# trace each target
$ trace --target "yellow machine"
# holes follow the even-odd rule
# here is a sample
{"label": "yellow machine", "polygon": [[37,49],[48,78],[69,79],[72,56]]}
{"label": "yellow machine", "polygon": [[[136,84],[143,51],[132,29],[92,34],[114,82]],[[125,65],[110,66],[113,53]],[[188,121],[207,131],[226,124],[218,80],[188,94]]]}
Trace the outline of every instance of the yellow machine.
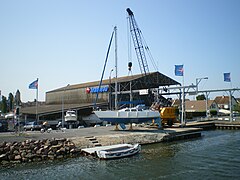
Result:
{"label": "yellow machine", "polygon": [[174,123],[178,122],[177,117],[178,111],[177,111],[178,109],[174,107],[163,107],[159,109],[160,115],[162,122],[163,127],[166,123],[170,128]]}

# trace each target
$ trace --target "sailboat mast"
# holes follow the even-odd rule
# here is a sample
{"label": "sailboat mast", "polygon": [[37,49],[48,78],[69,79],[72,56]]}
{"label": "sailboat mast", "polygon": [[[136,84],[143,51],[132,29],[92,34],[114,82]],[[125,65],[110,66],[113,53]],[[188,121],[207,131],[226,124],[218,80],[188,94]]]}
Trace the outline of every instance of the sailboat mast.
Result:
{"label": "sailboat mast", "polygon": [[117,85],[118,87],[117,81],[118,75],[117,60],[117,28],[115,25],[114,29],[115,35],[115,71],[116,75],[115,80],[115,110],[119,109],[118,108],[118,101],[117,94],[118,89]]}
{"label": "sailboat mast", "polygon": [[104,75],[105,70],[107,61],[108,59],[110,49],[112,42],[113,36],[115,31],[115,27],[114,30],[112,33],[110,41],[108,48],[106,57],[103,70],[102,72],[101,81],[100,79],[98,90],[96,95],[96,99],[94,105],[94,109],[96,109],[96,105],[98,100],[99,90],[102,84],[102,80]]}

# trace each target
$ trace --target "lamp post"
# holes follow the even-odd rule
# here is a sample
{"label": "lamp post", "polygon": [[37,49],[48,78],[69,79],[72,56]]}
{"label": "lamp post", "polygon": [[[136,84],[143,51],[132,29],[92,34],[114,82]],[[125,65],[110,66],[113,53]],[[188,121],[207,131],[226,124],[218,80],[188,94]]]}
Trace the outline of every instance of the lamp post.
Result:
{"label": "lamp post", "polygon": [[111,69],[109,77],[109,107],[111,111],[112,109],[112,100],[111,95],[112,97],[111,83],[111,75],[113,71],[113,69]]}
{"label": "lamp post", "polygon": [[201,81],[201,80],[205,79],[206,81],[208,78],[209,77],[204,77],[202,78],[196,78],[196,92],[198,92],[198,86]]}
{"label": "lamp post", "polygon": [[62,128],[64,128],[64,100],[65,92],[69,85],[68,83],[68,85],[64,87],[64,90],[62,96]]}
{"label": "lamp post", "polygon": [[[208,78],[209,77],[205,77],[201,78],[196,78],[196,93],[198,93],[198,86],[201,81],[201,80],[205,79],[203,80],[207,80]],[[209,95],[206,91],[206,101],[205,99],[206,103],[206,119],[208,116],[208,95]]]}

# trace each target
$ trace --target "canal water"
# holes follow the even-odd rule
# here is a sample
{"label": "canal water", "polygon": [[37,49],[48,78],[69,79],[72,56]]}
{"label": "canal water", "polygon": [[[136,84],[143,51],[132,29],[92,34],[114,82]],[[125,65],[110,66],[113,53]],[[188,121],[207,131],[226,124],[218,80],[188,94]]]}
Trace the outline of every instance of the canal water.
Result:
{"label": "canal water", "polygon": [[204,131],[201,138],[166,143],[162,143],[142,146],[142,150],[140,154],[132,157],[122,159],[105,161],[96,159],[92,157],[81,157],[51,162],[32,163],[9,168],[0,168],[0,180],[29,179],[47,179],[56,180],[63,179],[67,180],[76,179],[121,179],[125,180],[130,179],[190,179],[239,179],[240,175],[240,131],[228,130],[214,130],[212,131]]}

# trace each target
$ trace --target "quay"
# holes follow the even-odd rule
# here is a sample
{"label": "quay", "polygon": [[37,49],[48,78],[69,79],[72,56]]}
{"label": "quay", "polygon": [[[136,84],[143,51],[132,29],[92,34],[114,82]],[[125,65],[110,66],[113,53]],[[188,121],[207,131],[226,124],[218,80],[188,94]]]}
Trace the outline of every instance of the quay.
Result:
{"label": "quay", "polygon": [[0,143],[5,142],[22,142],[29,139],[33,140],[37,140],[65,138],[71,140],[79,149],[85,148],[110,145],[119,144],[125,143],[134,144],[138,143],[143,145],[148,144],[171,141],[175,140],[191,138],[196,137],[200,137],[201,135],[202,128],[194,128],[196,127],[188,128],[167,128],[161,129],[142,127],[134,127],[134,130],[130,131],[131,130],[123,130],[115,131],[113,126],[104,127],[106,126],[101,126],[99,127],[94,127],[75,129],[66,129],[64,132],[53,130],[49,133],[42,133],[38,131],[28,131],[18,135],[14,135],[9,132],[5,133],[0,133]]}
{"label": "quay", "polygon": [[[182,128],[179,123],[170,128],[158,129],[154,128],[142,127],[135,126],[132,131],[128,130],[123,130],[115,131],[114,126],[110,126],[106,127],[105,126],[95,127],[82,128],[78,129],[66,129],[64,132],[53,130],[49,133],[41,133],[38,131],[31,131],[23,132],[19,135],[14,135],[9,132],[4,133],[0,133],[0,143],[5,142],[21,142],[28,139],[37,140],[49,139],[60,138],[66,138],[71,140],[75,143],[77,147],[81,148],[87,148],[91,147],[111,145],[115,144],[128,143],[133,144],[138,143],[143,145],[148,144],[163,142],[193,138],[201,136],[201,130],[218,129],[228,129],[235,130],[240,129],[240,121],[236,121],[232,122],[219,120],[212,120],[214,121],[193,122],[189,122]],[[129,128],[127,125],[127,129]]]}
{"label": "quay", "polygon": [[203,130],[216,129],[237,130],[239,130],[240,128],[240,121],[231,121],[233,122],[222,120],[213,120],[209,121],[205,121],[193,122],[187,123],[185,127],[189,127],[202,128]]}
{"label": "quay", "polygon": [[164,142],[183,139],[191,138],[196,137],[200,137],[202,129],[200,128],[167,128],[163,130],[144,128],[146,127],[134,127],[136,128],[132,131],[124,130],[126,131],[117,131],[113,134],[96,135],[92,136],[80,137],[74,137],[70,139],[75,143],[76,146],[83,148],[87,148],[99,146],[104,146],[127,143],[128,144],[139,144],[143,145],[148,144]]}

